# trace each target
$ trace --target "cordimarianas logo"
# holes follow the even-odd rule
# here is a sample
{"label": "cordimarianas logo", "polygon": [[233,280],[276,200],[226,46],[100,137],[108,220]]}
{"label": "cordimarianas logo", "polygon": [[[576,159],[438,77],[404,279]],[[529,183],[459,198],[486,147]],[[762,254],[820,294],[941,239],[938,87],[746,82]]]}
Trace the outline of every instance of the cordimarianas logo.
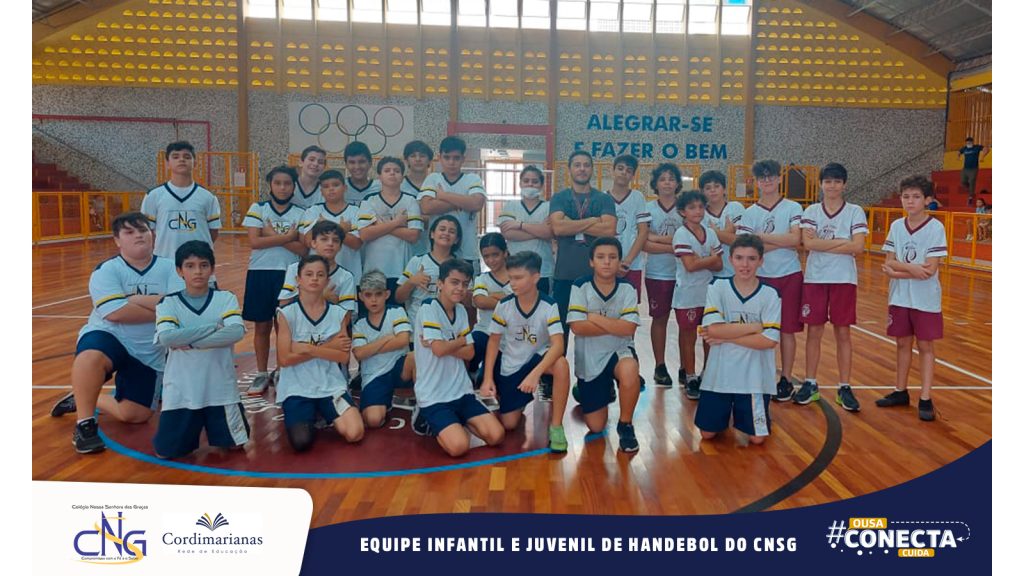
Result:
{"label": "cordimarianas logo", "polygon": [[970,528],[967,523],[959,521],[914,521],[892,520],[885,518],[849,518],[849,525],[843,520],[833,521],[826,534],[827,543],[831,548],[841,551],[854,551],[857,556],[872,555],[877,552],[885,556],[894,553],[896,557],[906,558],[921,557],[935,557],[938,550],[955,549],[970,540]]}
{"label": "cordimarianas logo", "polygon": [[136,530],[124,531],[126,517],[119,510],[107,516],[103,511],[99,522],[93,524],[92,529],[83,530],[77,533],[73,542],[74,550],[80,557],[80,561],[97,564],[128,564],[140,561],[146,554],[146,540],[142,538],[145,534],[145,530]]}
{"label": "cordimarianas logo", "polygon": [[[163,532],[161,539],[163,544],[174,548],[178,553],[191,554],[234,554],[245,553],[263,546],[264,540],[261,534],[261,523],[254,515],[238,514],[231,517],[235,523],[229,522],[228,517],[221,513],[212,516],[208,513],[203,513],[192,525],[204,527],[206,532],[200,532],[193,528],[188,533],[184,527],[181,534],[174,530]],[[181,516],[172,520],[171,525],[183,526]]]}

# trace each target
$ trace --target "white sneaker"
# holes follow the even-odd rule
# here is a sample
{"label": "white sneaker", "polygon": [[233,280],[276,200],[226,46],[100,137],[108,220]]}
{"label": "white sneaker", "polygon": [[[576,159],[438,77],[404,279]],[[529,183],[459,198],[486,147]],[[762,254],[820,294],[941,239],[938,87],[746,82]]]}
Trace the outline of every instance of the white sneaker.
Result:
{"label": "white sneaker", "polygon": [[262,396],[270,384],[271,376],[266,373],[262,373],[256,375],[246,392],[247,396]]}

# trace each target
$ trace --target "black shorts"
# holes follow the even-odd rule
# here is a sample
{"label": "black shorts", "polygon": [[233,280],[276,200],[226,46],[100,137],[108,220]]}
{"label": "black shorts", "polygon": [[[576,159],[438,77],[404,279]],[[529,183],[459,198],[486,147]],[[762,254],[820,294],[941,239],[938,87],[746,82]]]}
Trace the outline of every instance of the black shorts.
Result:
{"label": "black shorts", "polygon": [[242,316],[244,320],[256,322],[267,322],[273,320],[278,304],[278,298],[284,283],[286,271],[280,270],[248,270],[246,280]]}
{"label": "black shorts", "polygon": [[112,371],[106,375],[105,381],[114,375],[115,391],[114,397],[117,401],[128,400],[155,411],[158,398],[158,373],[153,369],[132,356],[115,336],[102,330],[94,330],[81,335],[76,346],[76,356],[86,350],[95,350],[104,354],[112,362]]}

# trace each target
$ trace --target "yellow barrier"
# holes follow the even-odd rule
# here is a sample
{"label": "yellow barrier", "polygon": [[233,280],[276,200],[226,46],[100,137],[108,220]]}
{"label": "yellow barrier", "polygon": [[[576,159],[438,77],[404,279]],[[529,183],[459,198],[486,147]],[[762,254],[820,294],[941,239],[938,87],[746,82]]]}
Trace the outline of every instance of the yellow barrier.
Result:
{"label": "yellow barrier", "polygon": [[[806,207],[818,201],[820,189],[819,168],[814,165],[782,165],[780,188],[783,196],[797,202]],[[751,172],[751,165],[743,164],[729,165],[727,176],[728,180],[727,187],[729,200],[738,201],[746,205],[750,205],[758,201],[760,195],[756,180]]]}
{"label": "yellow barrier", "polygon": [[[934,211],[928,213],[943,223],[946,230],[948,253],[945,264],[978,270],[992,271],[992,214],[980,214],[968,212]],[[866,250],[880,254],[892,222],[904,216],[904,211],[900,208],[868,207],[867,214],[869,232],[865,245]]]}

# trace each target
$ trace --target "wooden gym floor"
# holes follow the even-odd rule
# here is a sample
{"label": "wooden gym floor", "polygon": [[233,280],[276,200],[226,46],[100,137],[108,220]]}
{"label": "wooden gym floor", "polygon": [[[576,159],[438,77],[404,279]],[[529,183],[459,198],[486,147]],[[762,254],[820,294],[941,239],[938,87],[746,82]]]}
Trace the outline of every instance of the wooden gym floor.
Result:
{"label": "wooden gym floor", "polygon": [[[245,450],[227,453],[206,449],[177,463],[156,462],[150,444],[157,419],[140,426],[118,425],[100,415],[101,428],[108,437],[108,450],[98,455],[79,456],[70,444],[74,416],[50,418],[50,405],[70,388],[70,370],[77,333],[90,311],[87,281],[96,264],[117,252],[110,239],[34,247],[33,252],[33,430],[33,480],[299,487],[310,491],[314,506],[312,527],[356,519],[417,513],[510,512],[666,515],[723,513],[801,507],[854,497],[902,483],[947,464],[989,440],[992,433],[991,340],[991,274],[949,268],[942,272],[946,337],[937,343],[936,389],[933,395],[939,416],[935,423],[920,422],[916,412],[917,356],[911,375],[913,407],[881,410],[873,402],[892,388],[896,345],[885,336],[887,280],[880,271],[881,256],[861,256],[858,325],[853,332],[855,354],[853,383],[863,411],[849,414],[834,403],[836,377],[834,341],[826,329],[819,377],[823,401],[807,406],[771,404],[772,436],[764,447],[747,446],[741,435],[730,433],[712,442],[701,442],[692,421],[696,403],[686,400],[678,385],[670,389],[654,388],[648,317],[638,333],[637,348],[648,387],[641,397],[634,419],[641,448],[633,457],[618,452],[613,423],[606,436],[584,437],[585,428],[574,400],[565,418],[570,452],[560,457],[546,452],[546,404],[532,403],[524,426],[510,434],[502,448],[477,447],[459,461],[446,458],[432,439],[415,436],[407,427],[408,412],[393,410],[389,429],[369,431],[361,445],[347,446],[331,431],[322,432],[310,454],[294,455],[284,439],[279,410],[264,398],[246,402],[254,437]],[[219,286],[242,296],[249,249],[242,236],[224,234],[217,244]],[[255,368],[250,335],[236,349],[241,387]],[[670,323],[669,370],[675,379],[677,368],[675,323]],[[795,375],[804,375],[803,338],[800,334]],[[618,405],[612,404],[611,423],[615,421]]]}

